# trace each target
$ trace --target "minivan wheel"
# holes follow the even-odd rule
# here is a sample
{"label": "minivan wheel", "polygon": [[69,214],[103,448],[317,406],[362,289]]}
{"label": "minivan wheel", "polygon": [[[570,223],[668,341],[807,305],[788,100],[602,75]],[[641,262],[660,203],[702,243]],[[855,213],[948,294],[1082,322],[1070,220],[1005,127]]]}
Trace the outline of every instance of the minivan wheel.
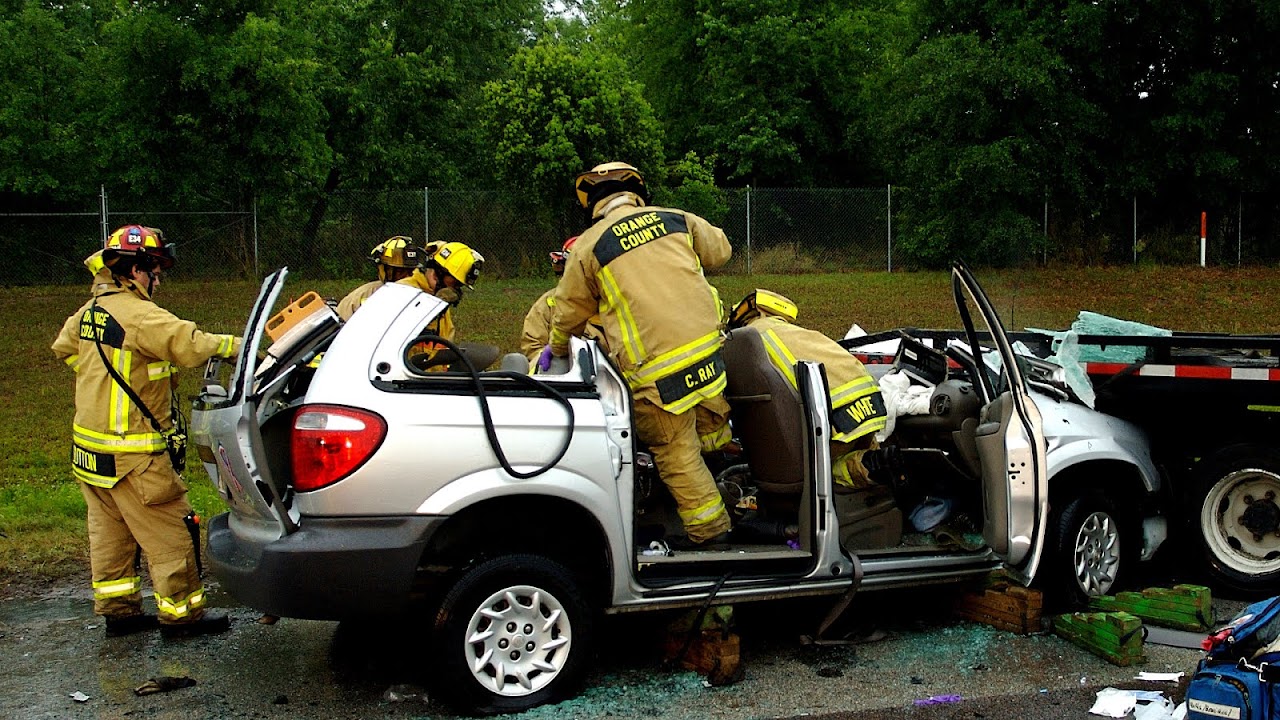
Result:
{"label": "minivan wheel", "polygon": [[1059,599],[1075,605],[1085,605],[1089,598],[1108,594],[1115,588],[1123,567],[1125,548],[1125,528],[1112,502],[1100,492],[1088,491],[1067,500],[1060,511],[1054,511],[1050,530],[1051,536],[1046,564],[1042,571],[1046,583],[1063,594]]}
{"label": "minivan wheel", "polygon": [[486,714],[517,712],[570,696],[579,686],[586,670],[592,632],[590,610],[572,574],[565,567],[540,555],[507,555],[484,562],[463,574],[442,599],[433,624],[432,648],[437,664],[436,691],[445,701],[466,712]]}

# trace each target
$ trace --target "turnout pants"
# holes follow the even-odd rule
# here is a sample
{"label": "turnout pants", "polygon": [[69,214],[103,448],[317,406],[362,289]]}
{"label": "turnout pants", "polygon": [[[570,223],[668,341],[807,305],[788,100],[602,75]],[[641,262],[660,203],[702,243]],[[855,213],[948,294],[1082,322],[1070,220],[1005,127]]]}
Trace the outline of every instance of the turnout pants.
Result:
{"label": "turnout pants", "polygon": [[649,447],[661,478],[675,499],[686,534],[695,542],[703,542],[730,529],[730,519],[714,480],[701,455],[704,445],[723,446],[730,438],[727,431],[728,404],[721,395],[700,404],[690,411],[676,415],[645,399],[637,399],[634,410],[638,438]]}
{"label": "turnout pants", "polygon": [[202,616],[205,601],[203,587],[197,571],[192,540],[183,518],[192,511],[186,497],[187,489],[165,455],[157,454],[123,477],[111,489],[80,483],[86,504],[95,613],[105,616],[123,617],[142,613],[141,580],[135,567],[135,559],[139,546],[146,557],[161,623],[176,624],[195,621]]}
{"label": "turnout pants", "polygon": [[857,439],[851,443],[834,441],[830,443],[830,453],[832,460],[833,479],[839,484],[854,489],[865,489],[873,484],[865,467],[862,462],[862,457],[867,451],[879,449],[879,444],[872,433]]}

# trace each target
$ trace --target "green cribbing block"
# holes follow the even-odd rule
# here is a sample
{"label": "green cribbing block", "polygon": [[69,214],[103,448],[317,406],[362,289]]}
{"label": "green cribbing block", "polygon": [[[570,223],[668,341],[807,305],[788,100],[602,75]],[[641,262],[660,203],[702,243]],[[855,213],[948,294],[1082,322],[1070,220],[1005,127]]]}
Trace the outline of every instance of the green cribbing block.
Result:
{"label": "green cribbing block", "polygon": [[1192,631],[1208,631],[1215,626],[1215,617],[1209,588],[1197,585],[1180,584],[1170,588],[1149,588],[1140,592],[1122,592],[1115,595],[1090,599],[1090,607],[1102,611],[1124,611],[1136,616],[1153,625]]}
{"label": "green cribbing block", "polygon": [[1114,612],[1076,613],[1057,616],[1053,621],[1054,633],[1116,665],[1127,666],[1146,662],[1143,646],[1142,619],[1125,611]]}

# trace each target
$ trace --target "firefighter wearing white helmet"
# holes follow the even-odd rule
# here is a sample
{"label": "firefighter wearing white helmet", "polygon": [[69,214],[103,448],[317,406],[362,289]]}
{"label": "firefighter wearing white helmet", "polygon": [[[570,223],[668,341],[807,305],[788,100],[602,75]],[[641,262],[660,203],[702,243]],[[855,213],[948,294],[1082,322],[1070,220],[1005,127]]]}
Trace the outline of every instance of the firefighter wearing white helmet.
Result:
{"label": "firefighter wearing white helmet", "polygon": [[[349,293],[339,303],[336,309],[338,316],[345,322],[377,290],[387,283],[396,282],[410,276],[413,272],[428,256],[428,250],[414,242],[412,238],[398,235],[390,238],[375,246],[370,253],[370,261],[377,266],[378,279],[362,285]],[[434,243],[431,251],[437,250],[442,243]]]}
{"label": "firefighter wearing white helmet", "polygon": [[727,424],[729,407],[723,396],[726,380],[721,354],[723,311],[717,292],[704,277],[703,268],[716,268],[730,259],[731,247],[723,231],[697,215],[681,210],[646,206],[648,193],[641,173],[629,164],[611,161],[578,175],[574,185],[579,202],[595,222],[576,242],[556,291],[550,341],[538,360],[541,370],[552,366],[554,357],[567,356],[569,335],[582,335],[593,316],[599,314],[611,357],[623,373],[635,399],[635,424],[640,439],[651,449],[661,477],[676,500],[686,535],[669,541],[676,548],[704,547],[725,540],[731,520],[701,454],[727,446],[732,437]]}
{"label": "firefighter wearing white helmet", "polygon": [[[151,297],[160,285],[160,273],[174,265],[172,250],[159,230],[132,224],[113,232],[102,251],[86,258],[85,265],[94,275],[92,298],[66,320],[51,349],[76,372],[72,468],[86,502],[95,613],[105,616],[107,635],[123,635],[160,626],[163,634],[178,636],[222,631],[230,627],[226,615],[205,612],[205,594],[198,572],[188,518],[194,518],[183,483],[173,462],[182,455],[167,452],[182,421],[175,409],[176,367],[197,367],[212,357],[233,357],[241,340],[231,335],[211,334],[157,306]],[[141,580],[133,567],[139,547],[146,556],[159,617],[143,612]]]}
{"label": "firefighter wearing white helmet", "polygon": [[798,314],[798,307],[785,296],[767,290],[757,289],[745,297],[733,310],[729,323],[730,331],[741,326],[749,326],[759,333],[774,369],[798,392],[794,365],[800,361],[821,362],[825,367],[829,389],[830,414],[832,429],[831,452],[834,480],[853,489],[870,486],[869,474],[863,460],[866,453],[879,447],[874,435],[887,425],[887,412],[878,385],[862,363],[836,342],[819,332],[795,325]]}
{"label": "firefighter wearing white helmet", "polygon": [[[484,257],[478,252],[462,242],[449,242],[438,245],[409,277],[399,280],[400,284],[409,285],[444,300],[450,306],[437,316],[422,332],[436,335],[446,340],[455,341],[456,330],[452,311],[461,302],[464,288],[473,290],[484,263]],[[419,343],[409,350],[409,357],[419,366],[425,366],[444,347],[431,343]],[[498,353],[494,350],[490,363]],[[442,371],[447,368],[441,367],[435,369]]]}

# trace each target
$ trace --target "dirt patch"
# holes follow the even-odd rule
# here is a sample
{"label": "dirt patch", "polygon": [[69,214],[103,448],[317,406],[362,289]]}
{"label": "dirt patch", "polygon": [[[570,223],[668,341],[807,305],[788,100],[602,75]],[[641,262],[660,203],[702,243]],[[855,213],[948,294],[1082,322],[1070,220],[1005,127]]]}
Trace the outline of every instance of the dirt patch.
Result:
{"label": "dirt patch", "polygon": [[89,567],[69,563],[65,566],[60,566],[56,574],[0,572],[0,601],[19,599],[53,599],[84,594],[91,585]]}

